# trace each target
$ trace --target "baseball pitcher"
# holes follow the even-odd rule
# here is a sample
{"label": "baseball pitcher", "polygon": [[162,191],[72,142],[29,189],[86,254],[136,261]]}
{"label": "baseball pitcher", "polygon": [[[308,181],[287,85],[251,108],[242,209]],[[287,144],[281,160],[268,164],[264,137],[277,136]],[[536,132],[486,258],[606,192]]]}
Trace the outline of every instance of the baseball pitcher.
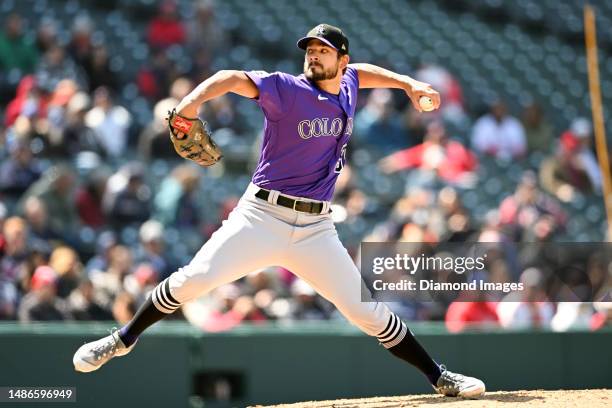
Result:
{"label": "baseball pitcher", "polygon": [[[427,84],[370,64],[349,64],[349,41],[341,29],[320,23],[296,43],[305,52],[303,74],[296,76],[279,72],[223,70],[199,84],[169,115],[170,136],[179,155],[205,166],[213,164],[223,156],[203,123],[197,119],[198,109],[203,103],[230,92],[249,98],[259,105],[265,115],[263,144],[258,165],[246,190],[235,209],[187,265],[179,269],[155,288],[131,322],[102,339],[85,344],[76,351],[73,360],[76,371],[90,372],[98,369],[112,358],[128,354],[136,344],[139,336],[145,329],[173,312],[183,304],[220,286],[238,279],[252,271],[272,265],[283,266],[311,285],[317,292],[334,304],[345,317],[364,332],[376,338],[384,348],[421,371],[437,392],[449,396],[475,397],[484,394],[485,384],[478,379],[451,372],[435,362],[418,342],[406,325],[383,302],[361,302],[363,281],[357,268],[339,239],[330,214],[330,204],[336,180],[345,165],[347,147],[351,136],[359,88],[398,88],[404,90],[418,111],[437,109],[440,104],[440,95]],[[423,97],[427,104],[418,104]]]}

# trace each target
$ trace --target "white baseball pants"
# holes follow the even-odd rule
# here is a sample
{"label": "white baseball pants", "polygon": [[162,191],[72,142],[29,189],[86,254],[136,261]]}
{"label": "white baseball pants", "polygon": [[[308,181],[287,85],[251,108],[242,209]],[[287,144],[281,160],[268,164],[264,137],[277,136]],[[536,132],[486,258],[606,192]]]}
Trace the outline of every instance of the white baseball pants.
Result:
{"label": "white baseball pants", "polygon": [[197,253],[190,263],[173,274],[152,292],[153,304],[162,312],[171,313],[183,304],[222,285],[236,280],[253,271],[270,266],[281,266],[291,271],[309,284],[322,296],[334,304],[343,315],[353,324],[369,335],[374,336],[387,348],[393,347],[405,337],[407,328],[394,313],[383,303],[373,301],[361,302],[362,280],[359,271],[339,239],[330,214],[315,215],[299,212],[274,204],[279,192],[272,190],[269,199],[265,201],[255,197],[258,187],[251,183],[228,218]]}

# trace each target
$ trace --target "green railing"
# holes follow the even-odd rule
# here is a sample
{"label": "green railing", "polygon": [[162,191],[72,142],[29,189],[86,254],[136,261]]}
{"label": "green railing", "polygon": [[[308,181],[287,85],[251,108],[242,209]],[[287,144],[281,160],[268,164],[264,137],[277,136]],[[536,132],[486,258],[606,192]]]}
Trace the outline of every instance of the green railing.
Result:
{"label": "green railing", "polygon": [[[69,406],[89,407],[227,407],[309,400],[408,394],[430,392],[430,386],[418,372],[392,356],[374,340],[348,325],[327,322],[308,324],[242,326],[226,333],[204,333],[184,323],[163,322],[150,329],[130,355],[113,361],[99,371],[83,375],[73,371],[71,359],[74,352],[82,343],[102,336],[113,325],[104,323],[24,324],[12,323],[0,324],[0,386],[72,386],[77,388],[77,403]],[[449,334],[439,323],[415,323],[409,326],[436,358],[450,368],[484,378],[489,390],[603,388],[612,388],[612,329],[598,332],[496,331]],[[67,405],[45,403],[45,407]]]}

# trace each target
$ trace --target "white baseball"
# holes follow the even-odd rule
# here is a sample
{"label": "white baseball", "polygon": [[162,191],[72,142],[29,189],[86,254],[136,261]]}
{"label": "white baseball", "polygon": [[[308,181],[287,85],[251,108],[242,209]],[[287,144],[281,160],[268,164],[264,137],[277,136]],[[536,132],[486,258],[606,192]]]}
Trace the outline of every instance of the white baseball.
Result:
{"label": "white baseball", "polygon": [[422,110],[428,112],[428,111],[432,111],[434,109],[434,105],[432,100],[430,97],[426,96],[421,96],[419,99],[419,104]]}

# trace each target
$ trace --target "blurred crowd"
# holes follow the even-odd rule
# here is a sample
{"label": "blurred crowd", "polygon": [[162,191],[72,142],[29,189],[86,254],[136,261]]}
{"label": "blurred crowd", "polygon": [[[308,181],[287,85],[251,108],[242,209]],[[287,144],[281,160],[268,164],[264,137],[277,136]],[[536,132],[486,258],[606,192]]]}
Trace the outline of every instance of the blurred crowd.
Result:
{"label": "blurred crowd", "polygon": [[[40,321],[57,320],[129,320],[150,289],[190,259],[236,204],[236,196],[227,193],[212,210],[202,197],[214,195],[209,179],[234,180],[248,173],[253,163],[241,157],[239,166],[206,171],[178,160],[169,141],[164,117],[193,87],[211,74],[214,57],[235,41],[219,29],[212,0],[196,2],[192,19],[181,18],[174,1],[163,1],[141,34],[148,47],[148,60],[130,77],[113,64],[109,46],[96,35],[96,22],[86,14],[79,14],[71,23],[67,40],[58,34],[58,22],[50,19],[33,28],[24,16],[12,13],[4,18],[0,41],[0,250],[0,320]],[[578,117],[560,132],[555,129],[536,100],[525,104],[515,117],[501,97],[491,103],[484,112],[471,112],[464,99],[460,81],[447,69],[423,60],[411,74],[440,91],[444,103],[438,112],[418,115],[399,95],[383,89],[362,93],[356,118],[349,163],[339,178],[332,214],[351,254],[357,256],[360,240],[420,242],[550,242],[562,237],[572,216],[570,203],[590,197],[600,198],[602,177],[595,157],[591,121]],[[316,294],[311,287],[281,267],[270,267],[221,288],[172,317],[185,318],[205,330],[226,330],[244,321],[341,319],[331,304]],[[416,320],[446,320],[451,331],[465,327],[452,322],[484,322],[504,327],[603,327],[612,321],[609,303],[564,305],[538,300],[519,301],[512,311],[486,303],[433,304],[420,308],[391,305],[402,316]],[[226,96],[207,103],[200,113],[221,140],[232,140],[233,135],[243,135],[254,144],[246,158],[258,155],[261,122],[254,128],[233,97]],[[485,178],[483,167],[507,169],[521,163],[509,189],[500,189],[497,201],[481,214],[463,202],[464,193],[479,189]],[[126,91],[134,89],[145,102],[151,120],[143,124],[124,100]],[[403,191],[392,191],[382,182],[368,186],[366,175],[400,180]],[[181,65],[172,56],[177,46],[194,57],[189,65]],[[611,266],[605,264],[602,282],[609,284]],[[162,171],[154,174],[152,168],[163,163]]]}
{"label": "blurred crowd", "polygon": [[[561,332],[571,328],[597,330],[610,323],[612,312],[610,271],[612,267],[612,252],[608,243],[579,243],[539,242],[521,243],[505,239],[497,229],[489,227],[479,232],[475,240],[445,241],[398,242],[393,245],[367,247],[367,262],[377,257],[392,258],[399,254],[422,260],[422,266],[417,271],[402,269],[386,269],[382,275],[368,272],[364,276],[376,299],[390,302],[403,315],[413,320],[444,320],[449,330],[455,333],[466,329],[517,328],[546,328]],[[383,282],[412,282],[419,291],[396,291],[372,284],[382,278]],[[432,283],[456,286],[452,289],[435,287]],[[475,265],[466,263],[466,259],[477,260]]]}

